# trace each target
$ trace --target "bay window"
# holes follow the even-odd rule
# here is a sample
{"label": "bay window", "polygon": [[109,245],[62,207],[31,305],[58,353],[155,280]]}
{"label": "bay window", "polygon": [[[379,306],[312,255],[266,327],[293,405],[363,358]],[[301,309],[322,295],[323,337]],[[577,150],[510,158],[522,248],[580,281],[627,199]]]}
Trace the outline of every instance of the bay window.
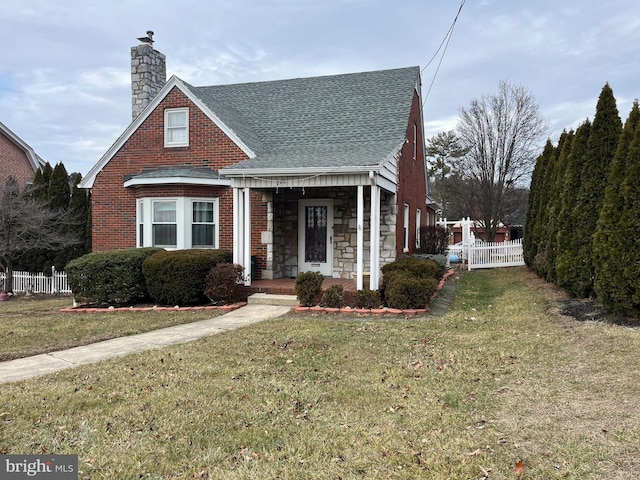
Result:
{"label": "bay window", "polygon": [[218,199],[209,199],[177,197],[173,198],[143,198],[138,201],[137,216],[137,246],[142,247],[154,246],[170,249],[208,248],[218,248],[219,231],[218,227]]}

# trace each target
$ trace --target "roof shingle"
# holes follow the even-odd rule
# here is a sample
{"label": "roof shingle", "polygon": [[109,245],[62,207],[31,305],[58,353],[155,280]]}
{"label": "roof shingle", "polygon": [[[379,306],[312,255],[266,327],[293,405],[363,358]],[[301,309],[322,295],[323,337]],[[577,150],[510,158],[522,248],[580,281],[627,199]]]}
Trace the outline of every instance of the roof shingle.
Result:
{"label": "roof shingle", "polygon": [[263,169],[319,167],[341,167],[379,165],[404,142],[414,92],[419,83],[419,66],[398,69],[339,75],[253,83],[200,87],[188,86],[192,93],[211,109],[257,156],[227,169]]}

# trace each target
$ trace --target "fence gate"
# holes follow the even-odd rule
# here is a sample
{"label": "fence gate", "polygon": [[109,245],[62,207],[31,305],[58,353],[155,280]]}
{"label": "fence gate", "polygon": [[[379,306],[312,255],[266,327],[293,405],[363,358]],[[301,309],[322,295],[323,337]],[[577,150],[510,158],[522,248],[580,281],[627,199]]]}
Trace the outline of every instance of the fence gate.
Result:
{"label": "fence gate", "polygon": [[522,238],[517,240],[502,242],[487,242],[480,244],[471,245],[469,249],[467,262],[469,270],[484,268],[495,268],[515,266],[525,266],[523,254]]}

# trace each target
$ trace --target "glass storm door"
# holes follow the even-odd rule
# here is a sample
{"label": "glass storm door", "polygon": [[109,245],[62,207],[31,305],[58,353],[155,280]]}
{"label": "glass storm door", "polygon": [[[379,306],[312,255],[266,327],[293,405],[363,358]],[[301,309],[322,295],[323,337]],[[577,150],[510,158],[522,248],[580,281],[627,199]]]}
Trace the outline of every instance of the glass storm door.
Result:
{"label": "glass storm door", "polygon": [[333,205],[332,200],[303,200],[299,201],[299,272],[310,271],[316,271],[326,276],[332,276],[333,264],[332,234],[333,230]]}

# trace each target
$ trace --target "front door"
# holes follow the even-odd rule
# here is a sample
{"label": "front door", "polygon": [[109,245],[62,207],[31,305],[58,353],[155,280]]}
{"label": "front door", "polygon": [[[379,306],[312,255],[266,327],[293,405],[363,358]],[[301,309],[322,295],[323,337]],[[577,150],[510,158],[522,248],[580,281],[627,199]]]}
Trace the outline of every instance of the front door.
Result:
{"label": "front door", "polygon": [[316,271],[325,276],[333,276],[333,250],[332,246],[333,234],[333,202],[329,199],[318,199],[314,200],[299,200],[299,250],[299,272]]}

